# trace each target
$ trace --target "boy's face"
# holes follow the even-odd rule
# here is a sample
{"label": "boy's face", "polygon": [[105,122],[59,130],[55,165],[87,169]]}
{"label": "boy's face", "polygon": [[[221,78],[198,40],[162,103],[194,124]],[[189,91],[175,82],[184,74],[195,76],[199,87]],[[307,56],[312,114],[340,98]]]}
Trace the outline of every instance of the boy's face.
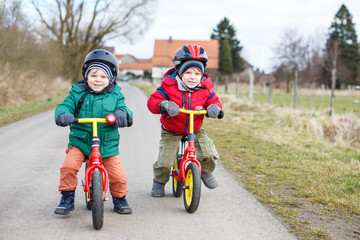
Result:
{"label": "boy's face", "polygon": [[198,85],[199,85],[200,81],[201,81],[202,75],[201,71],[197,68],[196,67],[192,67],[188,69],[187,69],[185,73],[183,74],[182,79],[183,82],[187,87],[192,89]]}
{"label": "boy's face", "polygon": [[101,91],[109,85],[109,80],[105,72],[99,69],[91,69],[88,74],[87,78],[87,82],[89,86],[92,90],[97,92]]}

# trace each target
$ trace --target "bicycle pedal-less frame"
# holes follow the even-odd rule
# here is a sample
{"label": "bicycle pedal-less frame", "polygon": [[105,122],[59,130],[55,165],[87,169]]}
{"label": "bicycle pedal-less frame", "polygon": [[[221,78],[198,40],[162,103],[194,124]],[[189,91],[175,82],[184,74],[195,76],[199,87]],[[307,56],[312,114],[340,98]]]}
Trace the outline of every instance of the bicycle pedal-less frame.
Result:
{"label": "bicycle pedal-less frame", "polygon": [[[199,205],[201,193],[201,166],[200,162],[196,159],[195,150],[195,139],[196,139],[194,131],[194,114],[205,114],[208,112],[203,109],[192,110],[180,109],[180,112],[189,115],[189,134],[184,136],[181,140],[181,148],[180,153],[177,158],[173,167],[172,171],[173,189],[173,193],[175,197],[180,197],[184,191],[184,205],[187,212],[192,213],[196,211]],[[185,149],[185,143],[188,142],[188,146]]]}
{"label": "bicycle pedal-less frame", "polygon": [[98,136],[98,132],[97,123],[105,123],[112,124],[116,121],[116,117],[112,114],[108,114],[105,118],[78,118],[74,119],[73,124],[86,123],[92,123],[93,133],[92,137],[91,142],[92,151],[86,164],[85,176],[82,182],[83,189],[85,193],[86,206],[90,210],[92,210],[93,227],[98,230],[102,228],[103,224],[104,214],[104,203],[106,200],[106,194],[108,187],[108,172],[102,164],[102,160],[100,150],[100,139]]}

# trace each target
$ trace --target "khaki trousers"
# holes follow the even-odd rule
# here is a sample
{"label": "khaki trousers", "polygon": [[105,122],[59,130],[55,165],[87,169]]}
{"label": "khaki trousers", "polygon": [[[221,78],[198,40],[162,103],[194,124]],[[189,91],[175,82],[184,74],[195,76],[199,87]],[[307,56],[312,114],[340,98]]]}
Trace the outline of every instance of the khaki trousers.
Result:
{"label": "khaki trousers", "polygon": [[[157,161],[153,165],[153,172],[155,180],[161,183],[165,183],[169,181],[171,169],[174,163],[179,152],[179,148],[182,135],[173,135],[164,130],[161,130],[161,137],[159,149],[159,153]],[[216,161],[220,158],[212,140],[207,136],[206,131],[202,128],[201,128],[195,132],[196,139],[195,144],[196,152],[196,156],[197,160],[201,163],[201,167],[203,172],[210,173],[214,171],[216,165]]]}
{"label": "khaki trousers", "polygon": [[[78,184],[77,174],[82,165],[86,157],[78,147],[72,146],[67,149],[66,152],[67,154],[62,167],[60,169],[60,180],[59,191],[68,191],[75,190]],[[127,178],[120,159],[119,155],[109,157],[102,159],[103,164],[108,172],[109,180],[109,187],[111,195],[114,197],[120,198],[126,195],[128,191],[127,184]]]}

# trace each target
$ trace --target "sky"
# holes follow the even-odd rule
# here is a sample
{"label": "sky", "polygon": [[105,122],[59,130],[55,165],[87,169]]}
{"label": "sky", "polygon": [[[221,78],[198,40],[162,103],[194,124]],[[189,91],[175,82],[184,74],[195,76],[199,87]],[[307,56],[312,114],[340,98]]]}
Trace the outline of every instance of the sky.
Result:
{"label": "sky", "polygon": [[171,36],[173,40],[209,40],[212,31],[225,16],[235,28],[237,32],[236,36],[243,48],[241,56],[255,67],[270,73],[275,62],[274,57],[274,48],[281,43],[281,37],[286,29],[294,29],[305,39],[312,38],[325,43],[327,33],[336,13],[344,3],[352,15],[359,42],[360,24],[360,0],[241,0],[157,0],[152,24],[142,35],[133,40],[132,44],[124,42],[110,43],[115,46],[116,54],[130,54],[138,58],[152,58],[155,39],[167,39]]}

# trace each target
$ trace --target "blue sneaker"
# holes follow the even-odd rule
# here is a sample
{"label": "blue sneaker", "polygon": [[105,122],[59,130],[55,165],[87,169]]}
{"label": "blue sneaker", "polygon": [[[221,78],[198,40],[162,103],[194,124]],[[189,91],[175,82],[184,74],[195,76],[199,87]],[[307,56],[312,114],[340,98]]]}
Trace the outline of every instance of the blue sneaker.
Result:
{"label": "blue sneaker", "polygon": [[121,198],[112,197],[113,199],[114,207],[114,211],[120,214],[131,214],[132,212],[132,210],[128,204],[127,200],[126,200],[125,196]]}
{"label": "blue sneaker", "polygon": [[74,210],[74,205],[75,191],[61,191],[62,197],[58,206],[55,210],[55,214],[63,215],[67,215],[72,211]]}

